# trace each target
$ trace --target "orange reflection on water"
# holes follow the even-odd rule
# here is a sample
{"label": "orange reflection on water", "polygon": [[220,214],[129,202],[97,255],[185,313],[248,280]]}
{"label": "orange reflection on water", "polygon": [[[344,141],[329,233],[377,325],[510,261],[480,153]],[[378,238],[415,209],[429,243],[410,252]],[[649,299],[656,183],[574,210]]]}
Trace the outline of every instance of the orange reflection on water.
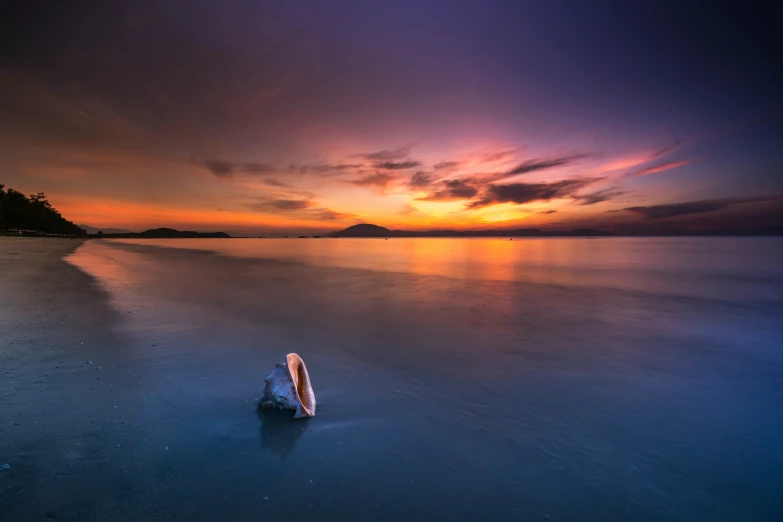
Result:
{"label": "orange reflection on water", "polygon": [[[132,253],[120,252],[98,241],[91,241],[82,245],[66,258],[67,261],[98,280],[107,290],[111,291],[134,284],[143,275],[143,271],[135,271],[130,268],[134,266],[127,261],[133,257]],[[121,256],[123,258],[118,261],[117,256]]]}
{"label": "orange reflection on water", "polygon": [[577,238],[517,239],[499,238],[476,239],[402,238],[390,239],[374,238],[268,239],[240,238],[223,240],[197,239],[171,239],[149,240],[126,239],[109,241],[212,251],[234,257],[272,259],[344,268],[432,275],[465,279],[500,280],[524,280],[532,282],[573,284],[576,273],[592,267],[624,265],[627,261],[621,249],[608,249],[597,244],[602,242]]}
{"label": "orange reflection on water", "polygon": [[[132,267],[132,273],[122,273],[119,268],[104,267],[100,270],[115,270],[109,279],[142,278],[147,271],[159,271],[166,267],[147,265],[155,262],[154,257],[112,248],[112,244],[125,243],[210,251],[223,256],[281,261],[315,266],[445,277],[464,280],[503,281],[569,286],[598,287],[650,292],[717,296],[711,277],[735,273],[738,261],[747,264],[755,257],[744,254],[753,251],[767,251],[773,243],[759,239],[743,239],[739,249],[736,240],[707,238],[598,238],[513,238],[462,239],[408,238],[372,238],[270,239],[238,238],[234,239],[166,239],[154,240],[134,239],[90,241],[97,246],[102,245],[109,255],[121,256],[121,264]],[[761,274],[779,278],[779,270],[759,262],[759,266],[749,267]],[[752,295],[757,298],[770,293],[769,289],[752,287]]]}

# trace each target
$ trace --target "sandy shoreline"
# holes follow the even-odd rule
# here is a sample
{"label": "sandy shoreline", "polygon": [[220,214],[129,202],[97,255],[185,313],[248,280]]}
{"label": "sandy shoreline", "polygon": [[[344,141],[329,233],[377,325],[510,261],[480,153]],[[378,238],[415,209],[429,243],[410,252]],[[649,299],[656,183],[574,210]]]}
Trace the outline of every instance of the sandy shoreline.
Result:
{"label": "sandy shoreline", "polygon": [[233,509],[232,520],[257,517],[260,504],[223,506],[241,486],[220,471],[239,465],[225,454],[226,432],[238,435],[234,423],[241,422],[245,449],[259,447],[259,420],[250,397],[217,408],[210,402],[197,400],[202,390],[219,381],[208,369],[217,366],[190,356],[193,366],[184,365],[182,351],[194,348],[186,342],[164,344],[171,331],[170,325],[140,333],[138,338],[123,334],[120,312],[109,304],[109,296],[95,279],[62,259],[80,246],[82,241],[35,238],[0,238],[0,430],[0,463],[11,467],[0,471],[0,508],[3,520],[101,520],[216,519]]}
{"label": "sandy shoreline", "polygon": [[32,238],[0,238],[0,355],[2,407],[0,418],[0,463],[11,466],[0,474],[0,502],[6,520],[29,520],[45,518],[78,519],[95,518],[101,510],[109,509],[129,482],[122,471],[123,461],[116,450],[130,434],[126,422],[113,413],[132,402],[133,377],[119,359],[121,341],[112,330],[117,318],[106,302],[106,295],[93,279],[61,259],[80,245],[82,241]]}

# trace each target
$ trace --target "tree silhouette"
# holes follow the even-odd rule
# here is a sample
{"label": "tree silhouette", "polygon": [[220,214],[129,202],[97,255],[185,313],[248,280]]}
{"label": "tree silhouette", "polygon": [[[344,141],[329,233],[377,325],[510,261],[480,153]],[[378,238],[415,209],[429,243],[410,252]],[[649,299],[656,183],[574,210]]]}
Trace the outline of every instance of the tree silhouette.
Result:
{"label": "tree silhouette", "polygon": [[75,235],[82,236],[87,235],[85,231],[63,217],[50,203],[43,192],[26,196],[22,193],[13,189],[5,189],[5,185],[0,184],[0,230],[16,229],[29,230],[52,234]]}

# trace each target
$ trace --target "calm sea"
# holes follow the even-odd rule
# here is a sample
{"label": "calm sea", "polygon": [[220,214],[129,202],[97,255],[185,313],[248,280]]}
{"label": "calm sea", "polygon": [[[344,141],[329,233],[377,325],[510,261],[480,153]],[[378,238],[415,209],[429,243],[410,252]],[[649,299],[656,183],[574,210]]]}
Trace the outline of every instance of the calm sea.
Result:
{"label": "calm sea", "polygon": [[[155,436],[140,442],[135,454],[172,481],[164,494],[191,510],[192,519],[347,520],[778,521],[783,517],[783,239],[775,238],[351,239],[99,240],[85,242],[68,260],[99,280],[121,318],[116,326],[127,341],[120,349],[138,369],[139,395],[145,397],[135,418]],[[265,375],[290,352],[298,352],[308,365],[318,403],[317,417],[303,421],[255,411]],[[164,457],[152,449],[164,445],[178,448]]]}

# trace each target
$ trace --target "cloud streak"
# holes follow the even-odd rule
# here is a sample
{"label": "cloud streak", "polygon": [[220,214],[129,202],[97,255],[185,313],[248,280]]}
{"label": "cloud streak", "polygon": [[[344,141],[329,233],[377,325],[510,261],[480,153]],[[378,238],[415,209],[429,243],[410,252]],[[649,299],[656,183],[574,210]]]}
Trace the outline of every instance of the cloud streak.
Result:
{"label": "cloud streak", "polygon": [[658,158],[665,155],[679,147],[682,144],[683,140],[679,138],[675,138],[672,143],[655,151],[651,156],[651,159]]}
{"label": "cloud streak", "polygon": [[459,166],[461,162],[453,161],[444,161],[436,163],[432,166],[436,170],[453,169]]}
{"label": "cloud streak", "polygon": [[685,202],[681,203],[646,206],[640,206],[628,207],[620,210],[636,214],[647,219],[654,220],[666,219],[676,217],[688,215],[709,213],[725,209],[731,206],[735,205],[768,201],[779,199],[781,197],[757,197],[755,198],[728,198]]}
{"label": "cloud streak", "polygon": [[411,147],[409,146],[403,146],[395,149],[378,151],[369,153],[361,153],[355,154],[352,156],[369,161],[378,162],[400,160],[408,157],[410,153]]}
{"label": "cloud streak", "polygon": [[222,178],[231,176],[233,174],[235,167],[234,163],[217,159],[208,159],[204,161],[204,166],[215,175]]}
{"label": "cloud streak", "polygon": [[689,165],[695,162],[692,160],[683,160],[679,161],[674,161],[662,163],[655,165],[651,166],[631,174],[633,176],[642,176],[665,171],[688,165]]}
{"label": "cloud streak", "polygon": [[340,212],[324,207],[318,205],[315,200],[308,198],[289,199],[285,198],[278,198],[276,199],[264,199],[249,206],[254,210],[260,212],[272,214],[282,214],[294,216],[296,218],[306,220],[328,221],[350,219],[356,219],[354,214]]}
{"label": "cloud streak", "polygon": [[411,146],[405,146],[394,149],[377,151],[369,153],[364,153],[354,154],[352,157],[360,158],[371,162],[371,167],[384,170],[402,170],[414,168],[421,166],[421,162],[409,158]]}
{"label": "cloud streak", "polygon": [[504,174],[502,177],[508,177],[556,168],[574,163],[576,161],[585,157],[585,155],[573,155],[563,157],[548,159],[543,159],[535,158],[521,163]]}
{"label": "cloud streak", "polygon": [[575,178],[546,183],[527,183],[495,184],[489,185],[481,198],[470,203],[467,207],[473,209],[500,203],[511,203],[522,204],[537,201],[548,201],[554,199],[572,196],[578,191],[604,178]]}
{"label": "cloud streak", "polygon": [[292,211],[299,210],[311,207],[313,204],[313,202],[308,200],[293,200],[281,199],[279,200],[274,200],[270,202],[270,206],[276,210],[287,211]]}
{"label": "cloud streak", "polygon": [[480,158],[482,162],[487,163],[497,162],[508,159],[514,156],[520,149],[520,147],[516,147],[516,148],[487,153],[483,154]]}
{"label": "cloud streak", "polygon": [[601,190],[586,194],[578,195],[574,195],[571,197],[583,206],[592,205],[610,200],[627,193],[627,191],[619,190],[615,188],[611,188],[607,189]]}
{"label": "cloud streak", "polygon": [[391,161],[377,162],[372,165],[376,168],[387,170],[401,170],[414,168],[419,166],[422,164],[418,161],[411,160],[398,162]]}
{"label": "cloud streak", "polygon": [[258,174],[274,172],[275,168],[268,164],[248,162],[249,163],[241,163],[228,161],[215,158],[208,158],[203,161],[203,165],[216,176],[220,178],[227,178],[231,176],[235,173]]}
{"label": "cloud streak", "polygon": [[294,212],[300,210],[309,208],[314,206],[314,202],[309,199],[292,199],[280,198],[272,199],[262,198],[261,200],[249,205],[253,210],[265,212],[276,213]]}
{"label": "cloud streak", "polygon": [[292,164],[288,169],[304,174],[311,172],[320,173],[338,173],[362,168],[366,166],[361,163],[342,163],[338,164],[316,163],[317,164],[298,165]]}
{"label": "cloud streak", "polygon": [[469,180],[457,179],[445,180],[440,183],[441,188],[424,197],[417,199],[421,201],[449,201],[474,198],[478,193],[478,189],[471,185]]}
{"label": "cloud streak", "polygon": [[381,189],[385,189],[389,185],[397,181],[398,179],[396,175],[385,172],[375,172],[375,173],[366,175],[358,179],[349,182],[355,185],[365,187],[376,187]]}
{"label": "cloud streak", "polygon": [[429,186],[433,182],[434,174],[422,171],[420,171],[413,174],[408,182],[408,186],[413,189],[420,189]]}
{"label": "cloud streak", "polygon": [[270,165],[266,164],[256,163],[245,163],[240,166],[240,171],[243,172],[256,174],[259,173],[267,173],[272,172],[276,169]]}

